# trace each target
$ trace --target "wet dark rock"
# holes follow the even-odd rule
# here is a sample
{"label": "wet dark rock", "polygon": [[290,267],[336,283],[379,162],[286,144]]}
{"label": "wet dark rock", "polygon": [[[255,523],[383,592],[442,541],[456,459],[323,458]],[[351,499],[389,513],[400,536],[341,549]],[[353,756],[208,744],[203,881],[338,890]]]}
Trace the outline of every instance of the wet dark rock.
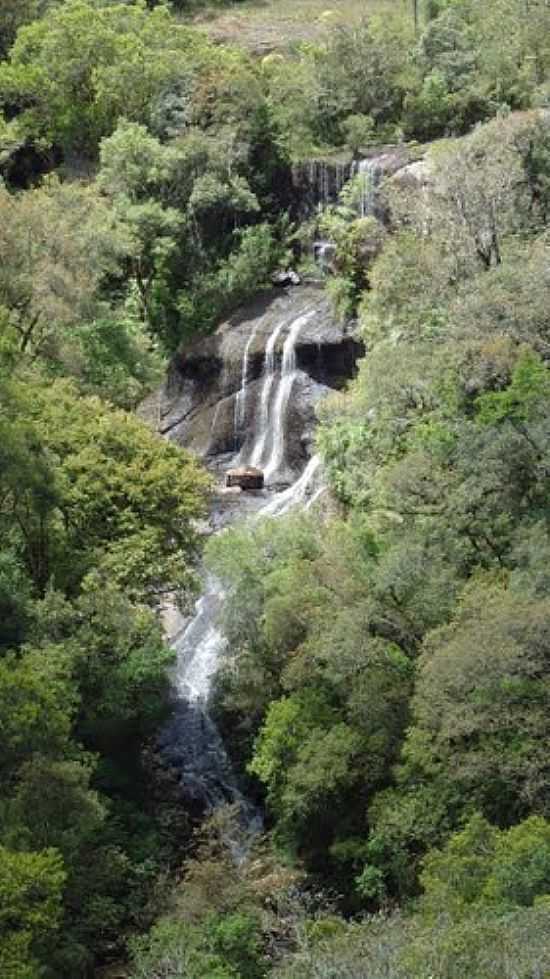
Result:
{"label": "wet dark rock", "polygon": [[294,165],[292,169],[292,181],[296,199],[296,210],[299,216],[306,217],[314,213],[319,207],[323,207],[336,202],[345,183],[350,177],[352,165],[351,159],[337,161],[317,159],[312,159]]}

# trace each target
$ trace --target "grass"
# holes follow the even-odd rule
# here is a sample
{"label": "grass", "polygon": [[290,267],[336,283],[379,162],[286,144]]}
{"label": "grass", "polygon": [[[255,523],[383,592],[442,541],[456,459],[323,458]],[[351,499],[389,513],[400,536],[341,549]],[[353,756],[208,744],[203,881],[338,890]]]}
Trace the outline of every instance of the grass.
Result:
{"label": "grass", "polygon": [[224,7],[208,5],[195,12],[191,21],[206,32],[215,42],[236,44],[261,57],[272,52],[287,51],[300,43],[322,40],[328,29],[340,23],[349,25],[369,15],[406,11],[410,6],[410,0],[337,0],[331,4],[331,0],[240,0]]}

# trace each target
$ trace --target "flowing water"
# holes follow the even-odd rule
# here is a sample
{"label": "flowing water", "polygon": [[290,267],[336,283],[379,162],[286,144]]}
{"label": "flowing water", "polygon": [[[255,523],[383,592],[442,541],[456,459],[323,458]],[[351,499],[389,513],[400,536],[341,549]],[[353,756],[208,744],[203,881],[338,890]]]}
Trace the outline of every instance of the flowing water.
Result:
{"label": "flowing water", "polygon": [[[227,642],[221,630],[220,619],[225,593],[215,576],[205,575],[201,596],[190,619],[171,642],[176,653],[173,716],[161,735],[160,748],[167,761],[178,771],[185,796],[210,813],[220,806],[231,805],[235,807],[243,836],[239,841],[229,841],[236,861],[244,858],[249,844],[262,828],[261,812],[245,798],[240,789],[218,729],[210,714],[209,705],[214,678],[227,648]],[[281,493],[257,497],[258,505],[254,518],[282,516],[294,507],[307,506],[308,493],[311,501],[325,487],[314,488],[314,481],[320,470],[320,459],[316,455],[309,462],[300,478],[290,487]]]}
{"label": "flowing water", "polygon": [[235,398],[235,413],[234,422],[235,444],[237,443],[239,432],[242,427],[246,417],[246,407],[249,365],[249,357],[251,346],[257,334],[260,325],[258,322],[250,333],[244,349],[241,376],[241,386]]}
{"label": "flowing water", "polygon": [[264,477],[267,483],[276,475],[284,461],[286,427],[285,422],[285,417],[293,386],[297,374],[296,353],[296,345],[300,332],[307,322],[315,316],[315,309],[306,312],[293,321],[283,346],[282,363],[279,380],[273,403],[271,415],[267,420],[267,431],[271,433],[271,453],[264,467]]}
{"label": "flowing water", "polygon": [[309,461],[300,477],[287,489],[275,495],[260,511],[260,516],[282,516],[296,507],[307,509],[317,500],[326,489],[325,483],[318,485],[321,469],[321,458],[316,454]]}
{"label": "flowing water", "polygon": [[352,175],[361,177],[361,194],[359,204],[359,215],[363,218],[374,215],[377,201],[377,193],[383,174],[383,169],[377,157],[361,160],[353,166]]}
{"label": "flowing water", "polygon": [[283,346],[281,368],[278,372],[276,368],[275,346],[286,324],[283,319],[276,325],[267,342],[264,361],[264,378],[262,386],[255,441],[248,461],[248,465],[263,468],[266,483],[277,474],[284,461],[285,435],[285,417],[296,374],[296,344],[301,330],[315,315],[315,309],[310,309],[303,312],[291,322]]}
{"label": "flowing water", "polygon": [[275,349],[278,339],[286,325],[286,320],[281,319],[275,326],[267,341],[264,356],[264,369],[263,374],[264,378],[261,391],[257,425],[255,439],[248,463],[252,466],[259,467],[262,462],[269,432],[269,411],[271,394],[275,380]]}
{"label": "flowing water", "polygon": [[[202,594],[189,621],[173,633],[172,644],[176,652],[173,717],[161,736],[161,748],[165,757],[179,772],[185,795],[207,811],[212,811],[220,805],[233,804],[240,815],[240,822],[249,838],[261,830],[261,815],[245,798],[240,790],[218,730],[210,714],[210,701],[214,678],[228,646],[220,625],[224,596],[220,581],[205,574]],[[290,322],[283,317],[277,322],[266,343],[264,358],[263,379],[256,414],[256,429],[250,460],[260,464],[268,455],[266,474],[276,475],[285,458],[285,416],[296,372],[296,344],[302,329],[317,311],[309,306]],[[310,459],[299,478],[284,491],[276,493],[267,491],[246,495],[234,516],[242,516],[244,503],[251,519],[281,516],[295,507],[307,508],[324,490],[320,458],[316,455]],[[244,417],[248,380],[248,359],[253,337],[252,333],[244,349],[237,418]],[[277,368],[276,345],[286,329],[281,361]],[[244,850],[235,848],[235,859],[241,859]]]}

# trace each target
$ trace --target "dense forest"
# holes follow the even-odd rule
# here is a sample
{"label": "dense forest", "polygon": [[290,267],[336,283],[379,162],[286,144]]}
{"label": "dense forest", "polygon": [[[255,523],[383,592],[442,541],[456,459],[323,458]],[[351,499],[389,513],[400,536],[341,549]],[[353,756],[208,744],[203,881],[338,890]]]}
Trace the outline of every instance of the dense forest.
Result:
{"label": "dense forest", "polygon": [[[372,0],[354,11],[318,8],[307,39],[284,37],[267,52],[213,34],[220,7],[139,0],[1,0],[0,28],[0,977],[12,979],[542,979],[550,974],[550,29],[546,0]],[[323,507],[234,526],[204,543],[200,523],[208,509],[213,480],[197,458],[154,432],[136,409],[161,382],[171,357],[271,282],[272,274],[290,267],[322,281],[338,320],[359,331],[365,348],[356,378],[320,405],[317,443],[331,491]],[[214,711],[243,789],[265,812],[264,831],[238,860],[228,841],[240,833],[234,811],[220,809],[204,819],[182,801],[176,776],[159,756],[157,735],[170,710],[169,671],[173,658],[157,613],[167,595],[187,611],[198,593],[201,562],[223,582],[228,653],[216,679]],[[355,163],[380,147],[405,150],[413,167],[382,180],[376,213],[363,214],[364,178]],[[349,168],[340,195],[305,213],[294,177],[312,161]],[[311,246],[320,236],[333,244],[330,264],[314,267]],[[280,0],[271,0],[263,14],[276,25]],[[251,17],[260,5],[248,0],[233,6]]]}

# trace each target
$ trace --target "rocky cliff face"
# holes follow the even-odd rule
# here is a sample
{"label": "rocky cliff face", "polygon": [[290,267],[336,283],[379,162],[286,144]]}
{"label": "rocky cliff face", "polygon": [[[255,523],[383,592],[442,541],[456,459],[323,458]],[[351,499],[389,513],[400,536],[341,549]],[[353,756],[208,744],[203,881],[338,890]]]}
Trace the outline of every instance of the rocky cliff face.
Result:
{"label": "rocky cliff face", "polygon": [[267,471],[272,482],[282,484],[292,481],[303,468],[311,453],[316,404],[329,390],[341,388],[354,373],[356,361],[362,352],[362,344],[353,332],[336,323],[322,289],[313,285],[268,291],[222,324],[213,335],[200,339],[178,352],[171,365],[166,383],[156,402],[157,424],[161,432],[206,459],[210,466],[224,468],[233,463],[251,463]]}

